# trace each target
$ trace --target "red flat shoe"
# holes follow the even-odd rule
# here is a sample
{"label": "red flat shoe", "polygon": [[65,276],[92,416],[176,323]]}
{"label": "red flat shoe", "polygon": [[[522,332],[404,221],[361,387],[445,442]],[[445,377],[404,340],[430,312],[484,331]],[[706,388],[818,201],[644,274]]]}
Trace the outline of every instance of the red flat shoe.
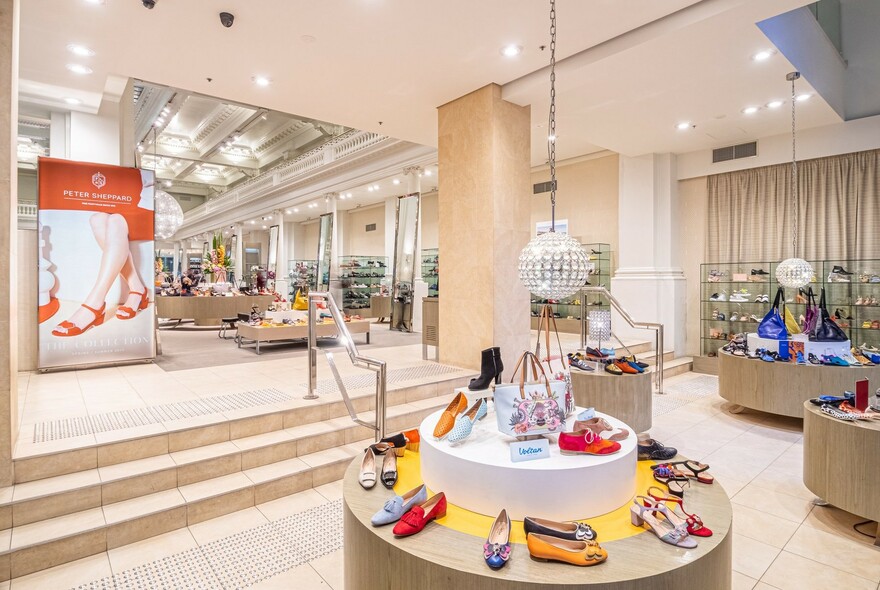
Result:
{"label": "red flat shoe", "polygon": [[141,300],[136,310],[133,309],[127,306],[119,306],[116,311],[116,318],[123,320],[129,320],[135,318],[138,312],[144,310],[149,306],[148,290],[145,286],[144,292],[136,292],[132,291],[131,294],[140,295]]}
{"label": "red flat shoe", "polygon": [[420,505],[415,505],[405,514],[401,518],[395,525],[393,529],[393,534],[398,537],[408,536],[421,532],[431,520],[444,517],[446,513],[447,505],[445,494],[442,492],[436,494]]}
{"label": "red flat shoe", "polygon": [[603,439],[591,430],[568,433],[560,433],[558,441],[558,445],[562,454],[576,454],[607,455],[615,453],[621,449],[621,445],[617,442]]}
{"label": "red flat shoe", "polygon": [[66,320],[60,323],[56,328],[52,330],[52,335],[60,337],[68,337],[77,336],[85,332],[90,328],[101,325],[105,318],[105,314],[106,302],[99,309],[95,309],[85,304],[80,304],[95,315],[95,319],[82,329],[71,322]]}
{"label": "red flat shoe", "polygon": [[[686,517],[687,531],[690,535],[705,537],[712,536],[713,532],[708,528],[704,526],[702,521],[699,516],[686,512],[683,507],[683,498],[665,495],[661,489],[655,486],[650,486],[647,491],[648,495],[656,501],[677,504]],[[651,507],[646,504],[646,507]]]}

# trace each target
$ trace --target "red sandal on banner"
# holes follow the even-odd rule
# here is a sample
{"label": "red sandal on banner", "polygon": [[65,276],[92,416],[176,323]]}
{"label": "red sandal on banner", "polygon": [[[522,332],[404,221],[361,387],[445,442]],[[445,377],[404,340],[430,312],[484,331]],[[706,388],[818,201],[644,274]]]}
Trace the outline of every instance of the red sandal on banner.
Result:
{"label": "red sandal on banner", "polygon": [[139,295],[141,299],[136,310],[124,305],[118,307],[116,311],[116,318],[123,320],[129,320],[135,318],[138,312],[146,309],[149,305],[148,289],[145,287],[143,292],[130,291],[130,294]]}
{"label": "red sandal on banner", "polygon": [[85,304],[82,304],[83,307],[92,312],[95,316],[94,320],[82,328],[77,326],[71,322],[66,320],[60,323],[52,332],[53,335],[60,337],[70,337],[82,334],[91,328],[100,325],[104,322],[106,303],[105,303],[97,310]]}

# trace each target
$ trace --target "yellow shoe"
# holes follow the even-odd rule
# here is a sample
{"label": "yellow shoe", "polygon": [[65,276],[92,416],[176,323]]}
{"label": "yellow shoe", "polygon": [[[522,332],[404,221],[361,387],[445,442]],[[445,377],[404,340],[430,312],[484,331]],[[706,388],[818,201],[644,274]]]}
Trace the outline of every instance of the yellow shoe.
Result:
{"label": "yellow shoe", "polygon": [[467,409],[467,399],[462,393],[458,393],[443,412],[440,417],[437,424],[434,429],[433,436],[438,439],[442,439],[451,431],[455,424],[455,417]]}
{"label": "yellow shoe", "polygon": [[587,566],[596,565],[603,562],[607,559],[607,552],[594,541],[576,541],[561,539],[537,533],[529,533],[527,537],[527,544],[530,555],[534,559],[542,561],[557,561],[579,566]]}

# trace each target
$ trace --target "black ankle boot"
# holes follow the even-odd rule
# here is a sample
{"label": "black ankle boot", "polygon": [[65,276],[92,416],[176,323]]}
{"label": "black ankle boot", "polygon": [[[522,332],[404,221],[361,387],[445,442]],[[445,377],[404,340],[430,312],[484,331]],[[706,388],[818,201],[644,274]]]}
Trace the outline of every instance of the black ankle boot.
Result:
{"label": "black ankle boot", "polygon": [[500,347],[493,347],[492,349],[495,366],[496,375],[495,376],[495,384],[500,384],[501,383],[504,366],[501,358]]}
{"label": "black ankle boot", "polygon": [[468,389],[472,391],[484,390],[488,388],[496,376],[495,359],[492,348],[481,351],[481,368],[480,375],[476,378],[471,380]]}

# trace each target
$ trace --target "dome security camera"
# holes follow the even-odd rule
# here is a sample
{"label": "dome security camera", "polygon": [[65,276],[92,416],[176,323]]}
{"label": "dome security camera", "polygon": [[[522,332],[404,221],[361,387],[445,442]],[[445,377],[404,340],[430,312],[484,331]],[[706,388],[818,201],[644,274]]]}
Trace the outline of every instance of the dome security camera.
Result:
{"label": "dome security camera", "polygon": [[227,12],[220,12],[219,16],[221,23],[224,27],[229,28],[233,25],[235,16],[231,13]]}
{"label": "dome security camera", "polygon": [[156,0],[142,0],[142,3],[145,8],[150,9],[151,9],[155,8],[156,4]]}

